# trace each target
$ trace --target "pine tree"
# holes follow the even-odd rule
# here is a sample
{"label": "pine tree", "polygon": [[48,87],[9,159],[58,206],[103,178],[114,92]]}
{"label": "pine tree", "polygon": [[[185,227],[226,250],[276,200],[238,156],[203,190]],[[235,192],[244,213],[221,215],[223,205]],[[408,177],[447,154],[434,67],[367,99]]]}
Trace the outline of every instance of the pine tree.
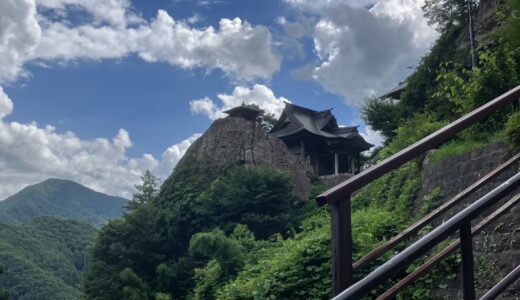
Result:
{"label": "pine tree", "polygon": [[132,200],[128,206],[130,209],[134,209],[156,198],[158,194],[159,179],[155,176],[147,169],[142,177],[141,175],[141,185],[135,185],[138,192],[133,194]]}

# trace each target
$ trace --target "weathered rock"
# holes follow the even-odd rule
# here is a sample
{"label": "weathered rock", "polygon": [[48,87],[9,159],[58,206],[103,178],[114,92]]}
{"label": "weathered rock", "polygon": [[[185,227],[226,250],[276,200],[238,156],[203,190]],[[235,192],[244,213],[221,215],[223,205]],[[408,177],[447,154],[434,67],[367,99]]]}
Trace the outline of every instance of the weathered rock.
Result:
{"label": "weathered rock", "polygon": [[191,145],[177,166],[178,168],[187,167],[200,174],[204,174],[213,179],[223,168],[232,164],[240,164],[253,167],[262,166],[269,166],[287,172],[291,175],[295,193],[301,200],[306,200],[309,194],[310,186],[308,175],[312,169],[291,152],[281,140],[265,133],[259,124],[240,118],[228,117],[216,120],[204,134]]}
{"label": "weathered rock", "polygon": [[[478,49],[494,43],[496,39],[494,35],[495,31],[498,27],[498,24],[496,16],[499,8],[504,2],[504,0],[481,0],[474,18],[474,37],[475,45]],[[460,47],[466,49],[470,49],[469,38],[469,27],[464,27],[455,43]]]}

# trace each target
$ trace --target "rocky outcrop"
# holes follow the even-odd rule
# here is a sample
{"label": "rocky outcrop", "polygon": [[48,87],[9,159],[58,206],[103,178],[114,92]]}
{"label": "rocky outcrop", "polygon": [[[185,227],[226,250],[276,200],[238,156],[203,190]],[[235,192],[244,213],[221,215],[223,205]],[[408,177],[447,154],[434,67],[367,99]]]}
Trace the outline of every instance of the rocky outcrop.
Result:
{"label": "rocky outcrop", "polygon": [[[474,17],[474,38],[476,47],[480,48],[488,45],[494,43],[495,39],[493,35],[498,25],[496,15],[499,8],[504,2],[504,0],[481,0],[478,6],[478,9]],[[457,40],[457,45],[465,49],[469,49],[469,30],[466,26],[462,31]]]}
{"label": "rocky outcrop", "polygon": [[296,195],[302,200],[307,200],[310,189],[310,185],[308,176],[311,172],[311,168],[294,155],[280,139],[268,135],[258,123],[235,117],[229,117],[216,120],[204,134],[191,145],[176,168],[188,167],[199,174],[204,174],[211,178],[215,177],[224,167],[234,164],[239,164],[254,167],[267,166],[287,172],[291,175],[292,181]]}

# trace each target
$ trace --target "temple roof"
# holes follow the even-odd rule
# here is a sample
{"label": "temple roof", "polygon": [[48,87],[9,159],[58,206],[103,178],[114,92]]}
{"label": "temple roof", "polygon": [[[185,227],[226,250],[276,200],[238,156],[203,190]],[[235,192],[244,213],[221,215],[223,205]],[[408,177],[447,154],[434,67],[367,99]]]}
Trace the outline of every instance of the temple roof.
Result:
{"label": "temple roof", "polygon": [[238,106],[225,111],[223,112],[227,114],[231,117],[238,117],[253,121],[255,121],[256,117],[264,112],[263,110],[255,108],[256,107],[246,106],[243,102],[241,106]]}
{"label": "temple roof", "polygon": [[347,140],[361,151],[367,150],[374,146],[365,141],[359,134],[357,130],[357,126],[349,127],[339,127],[335,118],[330,109],[322,111],[316,111],[289,103],[286,103],[283,112],[278,121],[271,130],[270,133],[275,136],[282,139],[291,137],[300,133],[306,132],[323,138],[337,140]]}
{"label": "temple roof", "polygon": [[402,82],[400,82],[397,86],[393,88],[389,91],[379,97],[380,98],[385,98],[400,99],[402,92],[406,89],[408,82],[406,81]]}

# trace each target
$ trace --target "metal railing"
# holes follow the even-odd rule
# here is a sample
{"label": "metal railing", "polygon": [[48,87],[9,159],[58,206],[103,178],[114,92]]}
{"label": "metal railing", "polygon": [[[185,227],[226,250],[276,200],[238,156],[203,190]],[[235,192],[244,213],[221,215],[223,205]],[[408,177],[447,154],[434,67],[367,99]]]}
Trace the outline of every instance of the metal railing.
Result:
{"label": "metal railing", "polygon": [[[477,123],[507,105],[517,101],[520,97],[520,85],[506,93],[498,97],[470,113],[464,116],[388,158],[338,185],[319,195],[316,199],[319,205],[329,204],[331,209],[332,257],[332,288],[334,297],[353,285],[353,270],[366,265],[383,254],[405,238],[407,238],[464,198],[468,194],[477,189],[499,173],[503,171],[500,167],[480,180],[450,201],[425,217],[405,231],[385,244],[371,252],[354,265],[352,263],[351,205],[350,201],[352,193],[387,173],[396,169],[403,164],[450,139],[463,130]],[[464,234],[465,240],[471,240],[471,226],[466,225],[461,228],[461,238]],[[467,242],[460,243],[467,246]],[[468,299],[473,299],[468,295]]]}

